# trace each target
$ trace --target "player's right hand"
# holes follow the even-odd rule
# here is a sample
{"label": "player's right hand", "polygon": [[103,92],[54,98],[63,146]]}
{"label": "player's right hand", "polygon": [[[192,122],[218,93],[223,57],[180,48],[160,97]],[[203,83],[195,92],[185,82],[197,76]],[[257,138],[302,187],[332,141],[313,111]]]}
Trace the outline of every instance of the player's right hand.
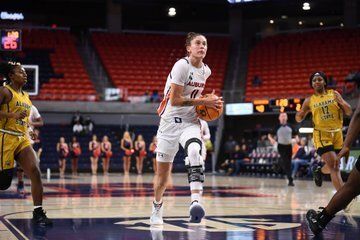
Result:
{"label": "player's right hand", "polygon": [[215,91],[213,90],[211,94],[207,94],[203,99],[204,103],[205,106],[218,109],[221,109],[223,106],[224,100],[223,102],[222,97],[219,97],[215,95]]}
{"label": "player's right hand", "polygon": [[16,112],[12,113],[12,118],[17,119],[15,120],[23,119],[27,116],[27,112],[26,110],[22,110],[24,111]]}

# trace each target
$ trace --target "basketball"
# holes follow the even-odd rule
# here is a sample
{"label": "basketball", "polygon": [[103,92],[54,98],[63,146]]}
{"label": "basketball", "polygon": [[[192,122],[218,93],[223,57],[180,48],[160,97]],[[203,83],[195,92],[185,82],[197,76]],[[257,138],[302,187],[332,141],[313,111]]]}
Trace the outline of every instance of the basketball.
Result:
{"label": "basketball", "polygon": [[[213,121],[217,119],[222,115],[223,111],[223,106],[219,109],[209,107],[202,105],[198,105],[200,106],[196,106],[196,110],[198,117],[206,121]],[[212,94],[207,94],[203,96],[201,97],[208,97]]]}

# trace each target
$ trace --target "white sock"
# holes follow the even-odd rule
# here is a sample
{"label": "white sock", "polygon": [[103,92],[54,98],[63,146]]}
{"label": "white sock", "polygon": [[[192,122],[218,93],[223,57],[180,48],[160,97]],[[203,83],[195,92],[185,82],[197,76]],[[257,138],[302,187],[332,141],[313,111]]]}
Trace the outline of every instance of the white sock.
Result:
{"label": "white sock", "polygon": [[42,205],[38,205],[40,206],[34,206],[34,210],[38,208],[42,208]]}
{"label": "white sock", "polygon": [[153,203],[160,205],[158,204],[162,204],[163,200],[162,202],[162,198],[158,203],[155,198],[153,202],[155,202]]}
{"label": "white sock", "polygon": [[199,193],[192,193],[191,196],[191,202],[196,201],[199,203],[200,203],[201,198],[201,194]]}

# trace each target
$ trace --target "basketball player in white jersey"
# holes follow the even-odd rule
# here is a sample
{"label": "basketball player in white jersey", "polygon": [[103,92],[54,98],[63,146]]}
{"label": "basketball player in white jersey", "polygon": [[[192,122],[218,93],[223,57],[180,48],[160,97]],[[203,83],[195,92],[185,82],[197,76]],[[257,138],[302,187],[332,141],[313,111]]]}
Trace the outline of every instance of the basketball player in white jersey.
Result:
{"label": "basketball player in white jersey", "polygon": [[[40,127],[44,125],[43,120],[37,108],[33,105],[32,105],[30,110],[29,123],[30,124],[29,129],[29,136],[31,144],[33,145],[34,143],[31,136],[30,135],[31,132],[31,135],[35,127]],[[21,194],[23,194],[25,193],[24,184],[23,177],[24,179],[24,173],[23,169],[19,166],[17,168],[17,175],[18,179],[17,192]]]}
{"label": "basketball player in white jersey", "polygon": [[221,108],[223,103],[222,99],[214,95],[207,98],[199,98],[204,89],[207,78],[211,75],[211,70],[203,61],[206,55],[207,49],[207,40],[203,35],[196,33],[188,33],[185,45],[188,56],[177,61],[168,76],[164,91],[164,98],[158,109],[158,113],[161,119],[157,134],[158,143],[156,151],[157,169],[157,176],[154,186],[154,200],[152,208],[152,214],[150,218],[150,224],[163,224],[162,213],[163,215],[163,202],[162,197],[167,185],[168,179],[171,172],[173,160],[178,150],[179,143],[184,147],[186,155],[185,162],[187,167],[191,193],[190,218],[190,222],[195,222],[199,223],[205,214],[204,208],[201,204],[201,195],[203,187],[204,177],[202,151],[206,151],[202,147],[200,124],[195,110],[195,106],[202,105],[215,108]]}

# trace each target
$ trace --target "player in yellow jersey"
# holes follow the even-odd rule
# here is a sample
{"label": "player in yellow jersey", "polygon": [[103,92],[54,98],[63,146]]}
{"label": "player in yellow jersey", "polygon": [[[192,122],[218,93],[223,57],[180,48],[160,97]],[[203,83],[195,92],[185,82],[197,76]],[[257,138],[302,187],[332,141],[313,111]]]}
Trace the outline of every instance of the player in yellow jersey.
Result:
{"label": "player in yellow jersey", "polygon": [[340,172],[339,167],[334,164],[336,160],[336,152],[340,151],[343,145],[343,137],[342,133],[343,121],[343,113],[348,116],[351,116],[352,112],[351,106],[344,100],[338,92],[334,90],[326,89],[327,82],[327,78],[325,74],[321,72],[316,72],[310,76],[310,86],[314,89],[314,93],[311,97],[306,98],[300,111],[296,115],[296,121],[301,122],[309,112],[311,112],[314,127],[313,138],[315,147],[318,153],[326,163],[322,168],[318,167],[314,172],[314,178],[317,186],[322,186],[322,174],[330,174],[332,183],[338,191],[344,183],[343,183]]}
{"label": "player in yellow jersey", "polygon": [[[0,64],[0,73],[6,80],[6,84],[0,88],[0,189],[5,190],[10,187],[14,173],[15,161],[21,166],[25,173],[31,179],[31,188],[34,206],[33,217],[32,222],[37,225],[52,225],[52,221],[47,218],[46,214],[42,208],[43,192],[43,188],[41,179],[41,175],[38,164],[37,157],[31,145],[29,137],[27,135],[29,123],[29,116],[32,103],[31,102],[28,94],[21,89],[27,83],[27,75],[24,68],[18,63],[9,62]],[[30,136],[34,134],[32,132]]]}

